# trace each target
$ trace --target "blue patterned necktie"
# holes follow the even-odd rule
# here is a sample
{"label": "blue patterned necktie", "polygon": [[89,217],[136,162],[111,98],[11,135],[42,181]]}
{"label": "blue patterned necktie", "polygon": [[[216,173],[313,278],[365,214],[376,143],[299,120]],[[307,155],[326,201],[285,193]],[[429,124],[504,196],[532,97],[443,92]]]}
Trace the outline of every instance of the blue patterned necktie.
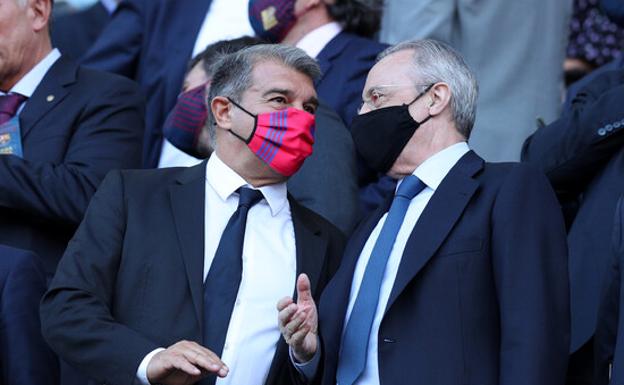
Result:
{"label": "blue patterned necktie", "polygon": [[204,346],[214,352],[217,356],[221,356],[230,319],[241,281],[242,273],[242,253],[247,216],[249,209],[263,198],[262,192],[248,188],[239,188],[240,197],[238,207],[228,222],[222,235],[214,258],[204,284],[204,323],[203,340]]}
{"label": "blue patterned necktie", "polygon": [[336,379],[339,385],[352,385],[363,372],[366,366],[367,351],[371,329],[379,301],[380,290],[387,262],[391,252],[398,233],[412,198],[425,188],[425,184],[413,175],[404,178],[397,190],[384,224],[375,243],[365,270],[357,297],[345,329]]}

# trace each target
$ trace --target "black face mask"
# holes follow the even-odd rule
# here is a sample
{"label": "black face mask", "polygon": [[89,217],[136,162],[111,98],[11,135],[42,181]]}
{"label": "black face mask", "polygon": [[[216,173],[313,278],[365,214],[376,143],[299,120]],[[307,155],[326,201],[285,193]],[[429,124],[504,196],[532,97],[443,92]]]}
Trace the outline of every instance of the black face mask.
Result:
{"label": "black face mask", "polygon": [[382,108],[354,117],[351,126],[351,133],[357,151],[370,167],[377,171],[385,174],[392,166],[418,127],[431,118],[431,115],[420,122],[415,121],[409,113],[409,106],[415,102],[432,88],[433,84],[428,87],[413,100],[407,104]]}

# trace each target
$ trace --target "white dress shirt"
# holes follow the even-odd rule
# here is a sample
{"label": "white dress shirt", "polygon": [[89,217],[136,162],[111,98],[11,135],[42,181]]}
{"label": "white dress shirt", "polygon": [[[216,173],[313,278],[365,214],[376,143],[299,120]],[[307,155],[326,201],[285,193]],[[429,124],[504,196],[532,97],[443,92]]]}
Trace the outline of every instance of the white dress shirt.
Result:
{"label": "white dress shirt", "polygon": [[[412,199],[398,233],[386,266],[380,289],[379,299],[369,338],[366,366],[363,372],[354,385],[376,385],[380,384],[378,366],[378,332],[398,270],[407,241],[426,206],[440,184],[459,159],[470,150],[466,142],[461,142],[446,148],[430,157],[412,172],[427,186]],[[345,316],[344,326],[346,326],[350,316],[373,248],[387,217],[387,213],[382,216],[364,246],[357,262],[351,286],[349,304]],[[319,351],[309,363],[295,365],[305,377],[312,378],[317,370],[319,359]],[[398,181],[398,187],[402,181]]]}
{"label": "white dress shirt", "polygon": [[[265,198],[249,209],[243,248],[243,270],[241,283],[230,321],[221,358],[230,370],[226,378],[216,380],[219,385],[234,384],[263,385],[268,373],[280,335],[277,323],[276,303],[282,298],[293,294],[296,280],[296,250],[294,230],[285,182],[259,188]],[[208,273],[223,232],[231,216],[237,209],[239,197],[235,190],[243,186],[249,187],[243,178],[222,162],[214,152],[207,163],[206,174],[204,269],[204,279]],[[146,355],[136,375],[143,384],[148,384],[146,371],[150,358],[161,349]]]}
{"label": "white dress shirt", "polygon": [[296,43],[296,47],[301,49],[312,58],[316,58],[326,45],[342,31],[342,26],[337,22],[331,22],[313,30],[304,36],[300,41]]}
{"label": "white dress shirt", "polygon": [[[232,39],[247,35],[252,36],[255,34],[248,19],[248,0],[213,0],[207,13],[196,40],[192,54],[193,57],[204,51],[208,45],[221,40],[228,39]],[[191,156],[178,149],[172,144],[164,138],[158,166],[160,168],[166,167],[191,166],[198,164],[201,160]]]}
{"label": "white dress shirt", "polygon": [[[8,93],[16,93],[24,96],[28,98],[31,98],[37,88],[51,67],[61,56],[61,55],[58,49],[54,49],[14,85]],[[18,109],[17,114],[19,114],[27,102],[26,100]],[[0,95],[4,95],[7,93],[0,91]]]}
{"label": "white dress shirt", "polygon": [[116,9],[118,5],[118,1],[116,0],[100,0],[101,5],[102,4],[109,14],[113,14]]}

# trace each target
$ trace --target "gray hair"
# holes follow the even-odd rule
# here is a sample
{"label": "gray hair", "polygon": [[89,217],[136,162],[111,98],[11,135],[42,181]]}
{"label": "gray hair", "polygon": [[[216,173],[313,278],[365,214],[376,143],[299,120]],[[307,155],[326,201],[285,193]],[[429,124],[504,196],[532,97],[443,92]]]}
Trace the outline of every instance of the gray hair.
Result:
{"label": "gray hair", "polygon": [[476,116],[476,106],[478,94],[478,86],[475,76],[460,54],[448,45],[435,40],[426,39],[424,40],[415,40],[403,42],[391,47],[380,53],[377,60],[379,61],[388,56],[401,51],[408,50],[414,50],[414,71],[418,82],[427,85],[439,82],[444,82],[448,84],[451,92],[451,109],[454,122],[459,133],[467,139],[470,135]]}
{"label": "gray hair", "polygon": [[[216,64],[207,100],[208,104],[217,96],[228,97],[238,102],[243,94],[251,85],[253,68],[257,63],[265,61],[274,61],[285,65],[307,76],[311,81],[315,81],[321,74],[320,66],[300,48],[278,44],[261,44],[245,48],[236,52],[222,56]],[[213,148],[216,144],[215,141],[216,123],[209,104],[208,107],[209,116],[208,128]]]}

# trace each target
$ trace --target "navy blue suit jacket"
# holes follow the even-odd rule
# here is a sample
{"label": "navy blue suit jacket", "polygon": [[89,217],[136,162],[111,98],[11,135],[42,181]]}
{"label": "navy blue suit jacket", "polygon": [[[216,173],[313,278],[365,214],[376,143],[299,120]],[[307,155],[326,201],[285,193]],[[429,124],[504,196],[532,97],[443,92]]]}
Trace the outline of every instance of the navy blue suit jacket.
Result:
{"label": "navy blue suit jacket", "polygon": [[65,55],[77,60],[82,58],[85,53],[89,50],[107,24],[110,20],[111,16],[108,11],[99,0],[95,4],[88,8],[83,10],[62,15],[54,20],[51,30],[51,36],[53,45],[57,48]]}
{"label": "navy blue suit jacket", "polygon": [[[594,385],[605,385],[609,383],[620,384],[624,381],[624,317],[620,316],[621,305],[624,280],[622,280],[622,270],[624,266],[624,194],[618,202],[615,214],[612,248],[611,265],[607,272],[594,343],[596,363]],[[612,363],[611,377],[609,382],[609,367]]]}
{"label": "navy blue suit jacket", "polygon": [[534,133],[523,145],[522,159],[538,166],[547,176],[564,206],[568,208],[569,232],[568,236],[571,307],[571,352],[575,351],[588,341],[595,332],[601,291],[611,255],[611,235],[613,231],[613,215],[617,200],[624,190],[624,113],[621,108],[624,103],[624,70],[603,73],[579,92],[567,112],[558,120]]}
{"label": "navy blue suit jacket", "polygon": [[361,102],[361,96],[368,72],[375,63],[377,55],[388,46],[384,44],[346,32],[342,32],[335,37],[322,49],[317,58],[322,74],[315,84],[320,97],[336,111],[349,128],[353,117],[357,115],[357,110]]}
{"label": "navy blue suit jacket", "polygon": [[[564,383],[568,357],[569,337],[569,312],[565,228],[555,196],[544,175],[523,164],[489,164],[470,151],[454,166],[433,195],[409,238],[378,334],[378,355],[380,384],[387,385],[420,383],[442,385],[474,384],[483,385],[559,385]],[[347,245],[341,266],[324,291],[319,306],[319,323],[323,357],[316,381],[325,385],[334,385],[341,340],[353,273],[360,253],[371,232],[391,204],[389,200],[359,226]]]}
{"label": "navy blue suit jacket", "polygon": [[177,96],[181,89],[188,62],[191,57],[197,36],[211,4],[211,0],[130,0],[120,3],[111,20],[82,62],[87,66],[120,74],[135,80],[139,83],[147,98],[146,127],[143,148],[143,166],[154,167],[158,164],[163,139],[162,126],[169,111],[175,104]]}
{"label": "navy blue suit jacket", "polygon": [[81,220],[91,197],[106,174],[112,169],[135,168],[140,165],[141,138],[143,133],[144,102],[136,85],[123,77],[81,67],[62,56],[49,70],[19,115],[22,136],[23,158],[12,155],[0,155],[0,243],[34,252],[42,259],[47,275],[51,277],[68,242]]}
{"label": "navy blue suit jacket", "polygon": [[59,377],[57,359],[42,337],[38,310],[40,301],[46,289],[46,277],[41,262],[37,256],[27,251],[0,245],[0,385],[29,385],[33,384],[48,385],[56,385]]}

